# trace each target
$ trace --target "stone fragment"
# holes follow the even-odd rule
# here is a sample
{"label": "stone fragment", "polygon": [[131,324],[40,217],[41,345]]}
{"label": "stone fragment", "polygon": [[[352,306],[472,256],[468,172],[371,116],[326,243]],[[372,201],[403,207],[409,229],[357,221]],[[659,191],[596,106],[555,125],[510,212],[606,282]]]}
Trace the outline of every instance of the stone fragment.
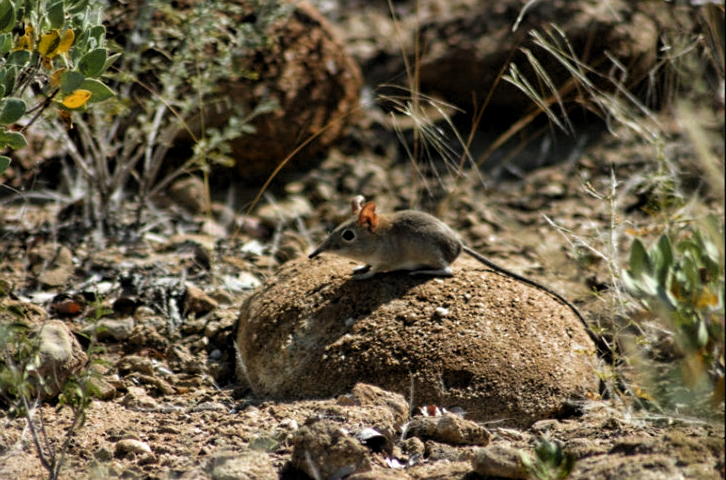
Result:
{"label": "stone fragment", "polygon": [[318,420],[297,430],[293,438],[293,451],[291,461],[293,467],[304,472],[312,478],[337,479],[356,473],[371,470],[371,466],[368,449],[338,423],[330,420]]}
{"label": "stone fragment", "polygon": [[260,451],[250,450],[239,453],[226,452],[213,458],[212,480],[277,480],[279,477],[268,454]]}
{"label": "stone fragment", "polygon": [[527,471],[521,459],[521,451],[511,447],[503,445],[492,445],[485,448],[477,450],[472,458],[472,470],[483,477],[497,477],[509,479],[525,479],[529,478]]}
{"label": "stone fragment", "polygon": [[415,436],[423,440],[432,440],[453,445],[488,445],[491,436],[487,429],[471,421],[454,414],[447,412],[439,416],[430,417],[428,416],[417,416],[407,424],[406,429],[407,436]]}

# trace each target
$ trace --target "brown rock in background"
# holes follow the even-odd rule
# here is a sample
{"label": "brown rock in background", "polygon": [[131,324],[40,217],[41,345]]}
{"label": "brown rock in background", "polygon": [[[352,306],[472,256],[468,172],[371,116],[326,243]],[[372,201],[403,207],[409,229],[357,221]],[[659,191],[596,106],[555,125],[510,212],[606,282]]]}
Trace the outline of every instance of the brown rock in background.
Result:
{"label": "brown rock in background", "polygon": [[[269,44],[248,52],[241,45],[210,45],[210,55],[221,55],[222,48],[233,57],[238,77],[219,83],[217,92],[204,98],[204,110],[184,119],[188,128],[181,128],[166,159],[171,166],[179,166],[190,156],[194,138],[202,138],[202,128],[220,128],[226,124],[237,108],[245,115],[249,115],[262,103],[276,103],[277,107],[248,120],[255,132],[242,133],[230,142],[231,156],[235,162],[236,180],[255,182],[263,180],[296,148],[314,135],[319,134],[294,156],[286,168],[296,170],[305,170],[315,165],[320,154],[341,136],[358,106],[359,93],[362,83],[359,67],[345,52],[328,23],[311,4],[302,1],[297,3],[288,17],[274,24],[268,32]],[[135,22],[145,14],[139,5],[115,5],[108,15],[110,37],[122,44],[127,43]],[[157,84],[159,72],[168,66],[168,58],[149,47],[148,55],[154,56],[155,71],[144,73],[150,78],[141,80],[152,85]],[[246,18],[231,18],[236,23],[254,23],[256,12],[250,11]],[[175,9],[192,9],[200,0],[184,0]],[[154,11],[150,23],[167,21],[163,12]],[[133,97],[142,98],[150,94],[143,88],[136,88]],[[243,0],[227,0],[231,4],[248,8]],[[236,15],[220,9],[219,16]]]}
{"label": "brown rock in background", "polygon": [[[471,112],[474,98],[480,104],[491,95],[484,120],[490,115],[494,122],[502,122],[502,115],[516,120],[535,105],[516,86],[497,78],[502,73],[509,73],[508,63],[514,63],[526,79],[547,97],[547,88],[538,84],[537,78],[523,49],[529,50],[547,73],[565,101],[577,100],[577,89],[567,83],[572,75],[555,56],[537,44],[531,32],[536,31],[548,38],[548,33],[558,40],[565,55],[570,47],[576,58],[593,70],[585,72],[595,86],[611,91],[614,87],[613,81],[623,81],[624,88],[634,88],[648,78],[648,72],[656,65],[659,36],[665,28],[686,28],[694,9],[686,7],[623,0],[604,2],[594,0],[576,1],[522,2],[518,0],[507,0],[495,2],[478,2],[471,0],[457,0],[453,2],[428,2],[420,7],[411,5],[399,7],[398,28],[403,30],[396,42],[390,41],[382,52],[369,46],[370,39],[377,35],[394,29],[387,6],[370,7],[367,14],[377,21],[369,28],[340,28],[351,50],[361,64],[368,83],[375,85],[395,83],[390,80],[406,72],[401,52],[405,52],[411,65],[418,62],[418,77],[420,92],[435,96]],[[627,73],[615,67],[608,55],[617,60]],[[406,85],[406,77],[400,77],[399,84]]]}

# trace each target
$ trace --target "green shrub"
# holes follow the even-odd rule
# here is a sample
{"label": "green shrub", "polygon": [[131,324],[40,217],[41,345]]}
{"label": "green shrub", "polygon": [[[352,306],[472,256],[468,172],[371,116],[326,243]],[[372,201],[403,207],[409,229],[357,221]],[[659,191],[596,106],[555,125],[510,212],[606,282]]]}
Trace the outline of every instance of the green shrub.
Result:
{"label": "green shrub", "polygon": [[649,251],[640,239],[634,239],[630,251],[629,267],[623,272],[622,279],[627,290],[635,297],[640,300],[648,311],[655,313],[672,333],[677,355],[681,357],[678,373],[686,389],[680,394],[675,393],[673,371],[666,371],[670,383],[661,383],[660,392],[656,391],[656,397],[667,404],[688,403],[688,398],[693,396],[687,391],[706,389],[712,391],[714,400],[720,398],[718,387],[714,390],[713,384],[719,385],[724,374],[724,225],[714,217],[709,217],[702,227],[691,227],[687,230],[673,235],[664,233]]}
{"label": "green shrub", "polygon": [[[0,5],[0,150],[23,148],[27,143],[23,133],[50,107],[57,108],[60,115],[69,123],[71,111],[85,110],[87,105],[104,101],[115,94],[99,78],[118,56],[109,54],[105,46],[105,28],[101,23],[102,3],[92,0],[1,0]],[[0,174],[6,169],[10,162],[8,157],[0,155]],[[22,121],[26,122],[22,126],[16,125]]]}
{"label": "green shrub", "polygon": [[574,467],[575,462],[575,458],[570,452],[565,451],[561,443],[545,438],[541,438],[535,446],[534,457],[522,453],[522,462],[532,480],[561,480],[567,478]]}

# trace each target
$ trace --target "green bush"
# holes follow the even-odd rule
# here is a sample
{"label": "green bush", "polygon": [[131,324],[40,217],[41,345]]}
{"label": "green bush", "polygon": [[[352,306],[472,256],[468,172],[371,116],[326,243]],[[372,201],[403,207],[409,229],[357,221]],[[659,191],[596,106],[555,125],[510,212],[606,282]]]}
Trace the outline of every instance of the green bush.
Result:
{"label": "green bush", "polygon": [[[23,148],[27,143],[23,133],[51,106],[57,108],[60,115],[70,122],[70,112],[85,109],[88,104],[101,102],[113,96],[114,92],[99,79],[119,55],[110,55],[105,47],[105,28],[101,23],[102,3],[92,0],[1,0],[0,5],[0,150]],[[0,174],[6,169],[10,162],[8,157],[0,155]],[[22,127],[16,124],[27,119]]]}
{"label": "green bush", "polygon": [[[709,217],[702,228],[691,227],[677,235],[678,240],[674,243],[670,235],[664,233],[649,251],[640,239],[633,240],[630,252],[629,267],[623,272],[622,279],[629,292],[643,303],[647,310],[656,314],[672,332],[677,354],[681,359],[679,374],[687,390],[701,388],[705,385],[712,391],[714,400],[720,398],[719,386],[714,390],[713,386],[723,382],[724,368],[724,225],[714,217]],[[661,393],[672,397],[678,403],[688,398],[689,394],[675,396],[661,388]]]}

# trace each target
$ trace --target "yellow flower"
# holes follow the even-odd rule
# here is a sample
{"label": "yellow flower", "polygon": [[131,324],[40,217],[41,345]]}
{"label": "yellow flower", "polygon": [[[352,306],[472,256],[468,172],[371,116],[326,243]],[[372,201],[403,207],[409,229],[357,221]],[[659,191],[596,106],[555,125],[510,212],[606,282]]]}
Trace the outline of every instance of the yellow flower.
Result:
{"label": "yellow flower", "polygon": [[62,104],[66,107],[70,109],[74,109],[79,108],[85,104],[90,98],[92,94],[89,90],[81,89],[77,89],[69,95],[63,99]]}

